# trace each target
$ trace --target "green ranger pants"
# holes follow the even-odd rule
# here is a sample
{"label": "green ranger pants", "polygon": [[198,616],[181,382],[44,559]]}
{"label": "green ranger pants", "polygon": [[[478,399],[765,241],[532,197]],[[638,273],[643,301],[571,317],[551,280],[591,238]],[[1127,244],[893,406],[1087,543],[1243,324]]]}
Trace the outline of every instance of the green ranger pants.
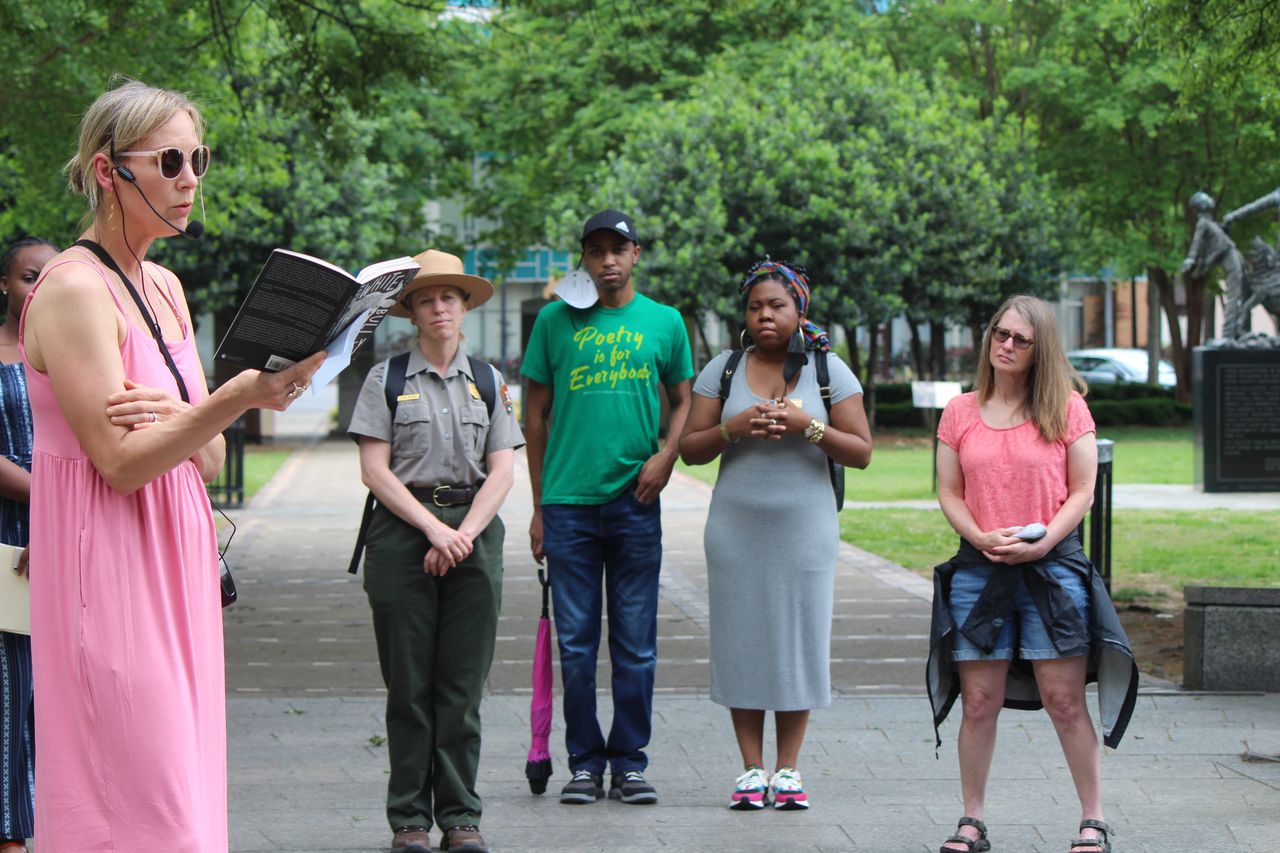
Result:
{"label": "green ranger pants", "polygon": [[[493,659],[502,588],[504,524],[497,516],[474,542],[472,554],[441,578],[424,573],[423,560],[429,544],[424,534],[379,505],[371,521],[366,553],[364,586],[371,605],[380,666],[387,692],[386,719],[390,765],[386,814],[392,829],[417,824],[448,829],[461,824],[479,824],[483,805],[475,789],[481,745],[480,706],[484,685]],[[470,506],[437,507],[429,503],[423,505],[445,523],[457,528]]]}

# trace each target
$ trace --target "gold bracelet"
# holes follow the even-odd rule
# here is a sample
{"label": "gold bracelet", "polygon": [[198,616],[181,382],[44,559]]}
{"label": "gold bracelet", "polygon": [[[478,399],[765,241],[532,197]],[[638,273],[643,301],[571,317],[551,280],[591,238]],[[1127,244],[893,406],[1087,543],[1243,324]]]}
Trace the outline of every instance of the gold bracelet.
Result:
{"label": "gold bracelet", "polygon": [[730,444],[735,443],[736,440],[731,437],[727,424],[728,423],[722,421],[719,425],[720,434],[721,434],[726,444]]}
{"label": "gold bracelet", "polygon": [[807,440],[816,445],[820,443],[824,436],[826,424],[814,417],[804,431],[803,435]]}

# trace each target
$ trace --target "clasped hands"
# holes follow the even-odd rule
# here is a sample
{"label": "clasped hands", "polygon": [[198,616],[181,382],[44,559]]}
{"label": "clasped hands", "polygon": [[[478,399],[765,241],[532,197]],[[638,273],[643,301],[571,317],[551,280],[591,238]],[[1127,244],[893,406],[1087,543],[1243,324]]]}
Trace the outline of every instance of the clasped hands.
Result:
{"label": "clasped hands", "polygon": [[784,398],[780,400],[771,400],[750,406],[724,423],[733,441],[746,435],[760,439],[771,440],[781,439],[786,434],[802,434],[813,418],[797,405]]}
{"label": "clasped hands", "polygon": [[442,577],[453,567],[467,558],[473,550],[473,537],[461,531],[442,524],[440,530],[432,530],[426,534],[430,544],[423,561],[424,572],[431,575]]}
{"label": "clasped hands", "polygon": [[978,548],[992,563],[1017,564],[1036,561],[1042,558],[1057,543],[1048,543],[1045,537],[1030,543],[1013,535],[1021,528],[1015,527],[1007,527],[985,532],[971,544]]}

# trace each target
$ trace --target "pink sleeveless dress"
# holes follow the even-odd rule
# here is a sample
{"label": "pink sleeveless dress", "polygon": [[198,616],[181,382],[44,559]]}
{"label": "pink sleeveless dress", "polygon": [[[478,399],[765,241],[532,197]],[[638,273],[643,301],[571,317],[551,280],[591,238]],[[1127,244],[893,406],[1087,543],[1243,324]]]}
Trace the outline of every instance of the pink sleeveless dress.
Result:
{"label": "pink sleeveless dress", "polygon": [[[40,853],[225,853],[228,849],[224,660],[216,539],[209,500],[195,464],[188,460],[127,497],[117,493],[101,478],[60,410],[49,377],[25,363],[35,430],[31,498],[31,603],[36,745],[35,840]],[[120,351],[127,378],[180,395],[153,337],[125,317],[129,327]],[[193,338],[187,329],[184,340],[168,344],[194,404],[204,397]],[[98,262],[66,260],[93,266],[116,299]]]}

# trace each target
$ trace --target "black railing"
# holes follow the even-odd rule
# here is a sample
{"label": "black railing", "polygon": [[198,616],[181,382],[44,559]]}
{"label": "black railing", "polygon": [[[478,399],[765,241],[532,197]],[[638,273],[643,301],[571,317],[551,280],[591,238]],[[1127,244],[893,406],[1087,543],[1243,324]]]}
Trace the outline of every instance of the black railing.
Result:
{"label": "black railing", "polygon": [[244,474],[245,428],[244,418],[242,416],[222,432],[226,443],[226,460],[218,478],[206,486],[211,502],[222,508],[237,508],[243,506],[245,491]]}
{"label": "black railing", "polygon": [[[1111,592],[1112,546],[1112,494],[1114,441],[1105,439],[1097,439],[1098,465],[1093,504],[1087,520],[1082,520],[1078,531],[1082,542],[1087,542],[1087,555],[1102,576],[1107,590]],[[1089,538],[1085,539],[1086,524]]]}

